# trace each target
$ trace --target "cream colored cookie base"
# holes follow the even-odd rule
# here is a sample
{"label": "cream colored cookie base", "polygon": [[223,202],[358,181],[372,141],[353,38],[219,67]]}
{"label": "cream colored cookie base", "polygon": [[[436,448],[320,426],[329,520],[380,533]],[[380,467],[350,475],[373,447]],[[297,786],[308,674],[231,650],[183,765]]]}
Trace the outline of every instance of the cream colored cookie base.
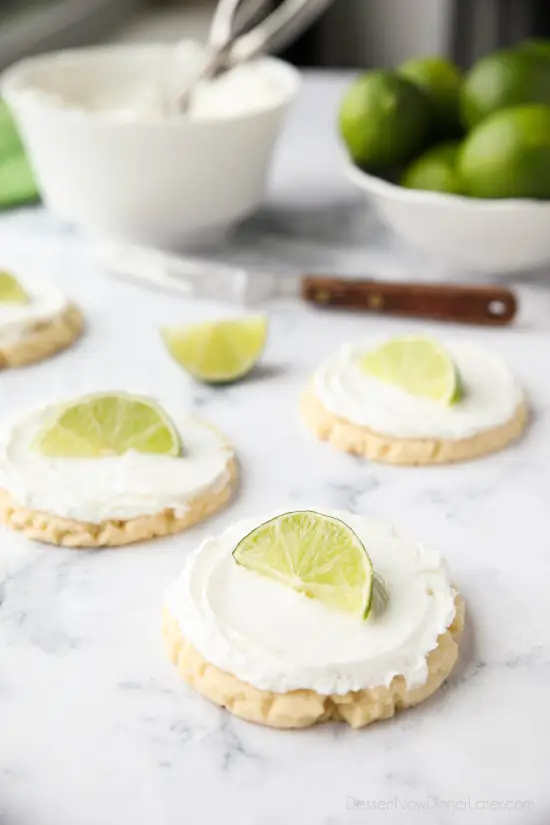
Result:
{"label": "cream colored cookie base", "polygon": [[84,318],[77,307],[70,304],[63,313],[49,320],[30,327],[28,331],[17,340],[8,345],[0,346],[0,369],[6,368],[17,367],[40,361],[70,346],[80,335],[84,327]]}
{"label": "cream colored cookie base", "polygon": [[205,492],[189,502],[189,508],[183,516],[176,516],[173,510],[169,509],[152,516],[143,516],[124,521],[109,520],[99,524],[87,523],[21,507],[15,504],[6,490],[0,490],[0,521],[15,530],[21,531],[31,540],[73,548],[88,548],[108,546],[120,546],[180,532],[201,521],[224,505],[230,497],[237,477],[236,462],[232,459],[226,464],[229,477],[222,489],[214,493]]}
{"label": "cream colored cookie base", "polygon": [[470,437],[456,440],[448,440],[436,438],[416,438],[402,439],[379,433],[363,426],[357,425],[328,411],[317,397],[312,389],[308,388],[302,396],[301,407],[303,418],[308,426],[318,438],[329,442],[339,450],[358,455],[371,460],[400,465],[421,465],[449,463],[472,459],[498,450],[519,437],[524,429],[527,421],[527,411],[524,404],[519,405],[514,416],[506,423],[492,429],[482,431]]}
{"label": "cream colored cookie base", "polygon": [[422,702],[437,690],[449,675],[458,657],[457,638],[463,629],[465,609],[463,600],[457,595],[455,619],[449,630],[439,637],[437,646],[428,656],[428,681],[419,688],[407,690],[403,676],[396,676],[389,686],[362,690],[341,695],[323,696],[311,690],[298,690],[282,694],[258,689],[208,662],[184,638],[177,622],[165,607],[163,617],[163,634],[168,655],[185,681],[212,702],[226,708],[237,716],[252,722],[278,728],[304,728],[320,722],[335,720],[346,721],[352,728],[360,728],[378,720],[389,718],[399,711]]}

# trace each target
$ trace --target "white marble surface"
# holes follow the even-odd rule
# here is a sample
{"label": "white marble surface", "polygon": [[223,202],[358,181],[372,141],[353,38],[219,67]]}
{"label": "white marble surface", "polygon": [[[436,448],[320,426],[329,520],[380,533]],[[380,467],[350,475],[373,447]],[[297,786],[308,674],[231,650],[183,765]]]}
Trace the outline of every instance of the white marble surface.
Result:
{"label": "white marble surface", "polygon": [[[318,359],[367,330],[392,333],[428,325],[308,310],[296,304],[271,308],[271,338],[261,369],[248,382],[219,390],[192,385],[162,350],[157,327],[221,310],[111,281],[91,264],[81,239],[38,210],[4,215],[0,221],[0,250],[5,263],[35,266],[64,285],[85,310],[90,328],[76,348],[46,363],[0,375],[1,417],[55,395],[115,386],[161,394],[168,385],[190,409],[206,416],[226,431],[239,451],[243,481],[236,503],[209,522],[179,537],[128,549],[81,552],[39,547],[3,529],[0,534],[0,822],[4,825],[211,825],[301,825],[507,823],[544,825],[550,813],[548,766],[550,758],[550,629],[548,604],[550,420],[550,289],[541,282],[519,286],[523,309],[517,326],[507,331],[451,328],[452,334],[470,337],[504,355],[524,383],[533,409],[533,423],[523,442],[501,454],[475,463],[436,469],[399,469],[363,463],[315,442],[298,420],[298,395]],[[242,516],[275,507],[314,502],[391,519],[446,555],[468,604],[469,617],[459,665],[446,686],[431,701],[390,721],[356,733],[336,724],[293,734],[248,725],[207,704],[183,685],[162,651],[158,622],[164,590],[199,539]],[[340,81],[308,82],[281,146],[269,206],[244,234],[239,259],[270,257],[286,248],[287,263],[320,268],[360,268],[359,250],[351,251],[363,226],[370,239],[384,238],[353,209],[354,195],[339,175],[340,155],[330,127]]]}

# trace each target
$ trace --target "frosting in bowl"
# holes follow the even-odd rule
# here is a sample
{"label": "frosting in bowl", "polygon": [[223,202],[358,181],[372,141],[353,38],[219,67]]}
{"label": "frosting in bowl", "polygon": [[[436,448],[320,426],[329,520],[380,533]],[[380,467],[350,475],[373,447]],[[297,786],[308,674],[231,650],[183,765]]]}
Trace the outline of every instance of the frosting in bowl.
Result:
{"label": "frosting in bowl", "polygon": [[445,439],[467,438],[479,432],[497,427],[511,420],[524,399],[521,389],[505,364],[497,357],[472,343],[460,340],[447,340],[442,342],[459,370],[465,396],[457,403],[448,406],[428,399],[413,396],[397,387],[384,383],[369,375],[361,368],[360,361],[364,354],[384,342],[375,338],[355,344],[346,344],[315,371],[313,379],[313,392],[328,411],[351,422],[397,438],[439,437]]}
{"label": "frosting in bowl", "polygon": [[211,663],[260,689],[281,692],[309,688],[324,696],[390,684],[395,675],[404,675],[408,689],[423,685],[428,678],[427,656],[437,645],[439,636],[449,628],[455,615],[455,591],[450,581],[447,567],[438,554],[427,550],[391,526],[349,513],[308,508],[340,519],[348,524],[362,541],[372,560],[378,581],[385,584],[376,586],[387,598],[375,597],[374,607],[366,621],[335,612],[282,584],[240,566],[234,561],[232,553],[239,541],[257,526],[278,514],[240,521],[217,537],[206,539],[190,558],[182,574],[169,588],[166,595],[167,608],[180,627],[184,637]]}
{"label": "frosting in bowl", "polygon": [[38,431],[58,405],[51,405],[35,410],[19,419],[0,438],[0,486],[5,488],[17,504],[54,515],[97,524],[110,519],[125,520],[146,515],[155,515],[166,509],[173,509],[177,517],[186,512],[192,499],[207,491],[218,492],[229,480],[228,466],[233,454],[230,447],[216,430],[205,422],[162,404],[180,435],[183,446],[182,456],[176,457],[148,454],[130,451],[120,456],[96,458],[52,458],[43,456],[31,447]]}
{"label": "frosting in bowl", "polygon": [[289,83],[281,74],[275,62],[268,59],[257,59],[237,66],[215,78],[201,81],[195,86],[187,109],[183,115],[177,107],[178,95],[191,86],[208,58],[208,50],[198,42],[185,40],[175,44],[140,44],[136,46],[100,47],[64,51],[30,61],[28,70],[18,77],[14,70],[11,85],[29,102],[41,103],[59,109],[102,116],[125,122],[153,122],[172,117],[185,117],[195,121],[216,121],[248,116],[279,106],[289,93]]}

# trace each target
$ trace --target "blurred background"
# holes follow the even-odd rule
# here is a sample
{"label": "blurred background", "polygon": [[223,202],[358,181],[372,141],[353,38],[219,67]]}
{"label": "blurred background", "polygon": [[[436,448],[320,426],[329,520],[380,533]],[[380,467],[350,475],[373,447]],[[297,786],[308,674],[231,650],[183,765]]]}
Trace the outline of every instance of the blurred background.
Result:
{"label": "blurred background", "polygon": [[[335,0],[334,4],[321,21],[283,56],[302,66],[350,67],[393,66],[414,55],[430,53],[443,53],[465,67],[482,54],[529,36],[550,36],[550,0]],[[45,50],[103,41],[175,40],[183,36],[203,39],[215,3],[209,0],[0,0],[0,70],[22,56]],[[266,0],[266,5],[275,5],[282,0]]]}

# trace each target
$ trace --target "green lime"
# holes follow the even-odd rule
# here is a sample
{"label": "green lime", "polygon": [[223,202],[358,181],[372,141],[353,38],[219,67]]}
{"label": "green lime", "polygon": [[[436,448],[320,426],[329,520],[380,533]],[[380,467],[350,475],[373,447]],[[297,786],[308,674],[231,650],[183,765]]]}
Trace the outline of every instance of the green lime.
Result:
{"label": "green lime", "polygon": [[460,146],[460,142],[448,142],[436,146],[426,152],[408,166],[401,179],[401,185],[411,189],[428,190],[454,194],[460,194],[463,190],[462,182],[457,167],[457,161]]}
{"label": "green lime", "polygon": [[405,336],[391,339],[372,351],[366,353],[361,360],[361,366],[368,374],[382,382],[392,384],[412,395],[429,399],[449,406],[461,399],[462,391],[460,377],[457,369],[448,353],[435,341],[427,337]]}
{"label": "green lime", "polygon": [[373,587],[373,566],[367,551],[353,530],[342,521],[313,511],[300,511],[283,514],[261,525],[241,540],[232,554],[238,564],[281,583],[336,610],[352,614],[362,619],[367,617],[371,607]]}
{"label": "green lime", "polygon": [[0,271],[0,303],[12,303],[21,304],[28,303],[29,299],[27,294],[13,275],[6,271]]}
{"label": "green lime", "polygon": [[0,208],[11,207],[38,199],[38,190],[34,175],[25,154],[24,148],[9,110],[4,101],[0,99]]}
{"label": "green lime", "polygon": [[0,208],[9,208],[37,200],[39,195],[34,175],[26,157],[22,152],[0,160]]}
{"label": "green lime", "polygon": [[518,48],[540,56],[545,58],[550,59],[550,39],[540,38],[535,38],[526,40],[519,44]]}
{"label": "green lime", "polygon": [[129,451],[133,451],[171,456],[178,456],[181,451],[179,435],[167,415],[158,405],[147,399],[122,393],[110,393],[85,396],[55,410],[54,414],[37,435],[33,447],[44,456],[69,458],[78,457],[94,458],[124,454]]}
{"label": "green lime", "polygon": [[434,114],[434,119],[440,135],[451,137],[461,133],[460,114],[460,93],[462,81],[462,76],[458,67],[451,62],[441,57],[434,56],[412,59],[401,65],[398,69],[398,73],[417,85],[427,96],[431,103]]}
{"label": "green lime", "polygon": [[10,111],[4,100],[0,99],[0,155],[7,153],[12,154],[23,150],[23,146]]}
{"label": "green lime", "polygon": [[197,379],[209,383],[225,383],[238,380],[246,375],[257,362],[264,348],[267,335],[267,318],[262,315],[182,326],[166,328],[162,330],[163,339],[170,353],[181,366]]}
{"label": "green lime", "polygon": [[408,162],[427,145],[432,124],[432,115],[428,98],[414,84],[392,72],[376,70],[365,73],[354,81],[342,100],[339,117],[340,131],[352,159],[357,165],[376,168],[398,166]]}
{"label": "green lime", "polygon": [[543,199],[550,198],[550,105],[532,104],[503,110],[492,115],[475,128],[465,141],[459,154],[459,169],[465,188],[469,195],[480,198],[526,198]]}
{"label": "green lime", "polygon": [[525,50],[508,50],[494,53],[476,63],[464,80],[462,94],[462,111],[465,124],[471,129],[492,113],[505,108],[530,103],[550,103],[550,61]]}

